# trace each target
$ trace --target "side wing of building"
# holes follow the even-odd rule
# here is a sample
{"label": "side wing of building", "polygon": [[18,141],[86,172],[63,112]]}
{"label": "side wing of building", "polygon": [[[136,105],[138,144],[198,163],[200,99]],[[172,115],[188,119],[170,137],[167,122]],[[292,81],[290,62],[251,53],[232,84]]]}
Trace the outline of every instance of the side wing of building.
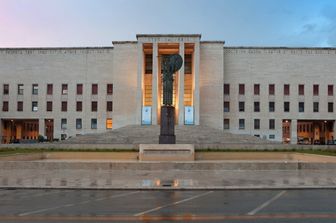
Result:
{"label": "side wing of building", "polygon": [[302,138],[312,143],[317,138],[322,139],[326,143],[333,138],[335,115],[334,109],[335,99],[334,92],[336,69],[336,50],[332,48],[280,48],[224,47],[224,130],[234,133],[254,135],[273,140],[282,141],[289,141],[295,143]]}
{"label": "side wing of building", "polygon": [[114,47],[74,48],[49,48],[27,49],[0,49],[0,79],[1,93],[1,131],[2,141],[7,143],[18,138],[25,140],[34,140],[40,135],[45,136],[49,134],[52,138],[65,138],[79,134],[89,133],[104,132],[112,128],[134,123],[135,95],[136,81],[136,44],[121,44]]}

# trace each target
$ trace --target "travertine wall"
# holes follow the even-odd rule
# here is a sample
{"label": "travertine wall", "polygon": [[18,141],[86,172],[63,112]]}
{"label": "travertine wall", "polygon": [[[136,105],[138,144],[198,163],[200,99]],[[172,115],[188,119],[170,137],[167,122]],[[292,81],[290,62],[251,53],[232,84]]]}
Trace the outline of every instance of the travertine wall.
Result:
{"label": "travertine wall", "polygon": [[200,72],[199,77],[200,99],[200,125],[204,125],[223,130],[223,76],[224,69],[223,65],[224,61],[223,56],[223,43],[201,43],[200,48]]}
{"label": "travertine wall", "polygon": [[[289,119],[296,124],[298,120],[335,120],[335,112],[327,112],[328,102],[336,104],[335,96],[328,96],[327,87],[331,84],[336,87],[336,48],[291,48],[223,47],[223,41],[207,41],[199,42],[200,35],[186,37],[154,35],[149,37],[139,36],[147,41],[187,42],[194,41],[196,46],[200,45],[199,62],[195,59],[195,71],[199,72],[198,79],[199,91],[195,88],[194,96],[199,92],[199,124],[223,130],[223,118],[230,119],[230,129],[224,131],[241,134],[258,135],[267,138],[272,134],[278,142],[282,140],[282,120]],[[140,123],[141,103],[137,103],[137,93],[141,92],[141,82],[137,75],[141,73],[142,66],[138,66],[143,51],[138,49],[139,45],[135,40],[126,42],[114,42],[114,47],[74,48],[0,49],[0,106],[3,101],[9,101],[9,112],[0,111],[0,119],[38,119],[40,124],[39,128],[40,134],[44,135],[44,119],[54,119],[54,137],[59,139],[61,134],[74,135],[106,131],[106,118],[113,118],[113,129]],[[223,96],[223,83],[230,83],[230,96]],[[84,95],[76,95],[76,86],[79,82],[84,85]],[[98,95],[91,95],[91,87],[94,82],[98,84]],[[283,96],[284,84],[290,84],[290,96]],[[298,84],[305,84],[304,96],[298,96]],[[3,95],[2,84],[10,84],[9,95]],[[24,84],[24,95],[17,95],[17,84]],[[61,84],[68,84],[68,95],[61,95]],[[245,95],[238,95],[238,84],[245,84]],[[275,84],[275,96],[268,94],[268,84]],[[17,101],[24,101],[24,112],[17,112]],[[53,112],[46,112],[46,101],[53,101]],[[83,112],[76,112],[76,101],[83,101]],[[98,101],[98,112],[91,112],[91,101]],[[106,101],[113,101],[113,112],[106,112]],[[48,82],[53,84],[53,95],[47,95],[46,91]],[[303,113],[298,113],[298,102],[305,102],[305,109]],[[75,122],[77,118],[82,118],[82,129],[76,130]],[[319,84],[319,96],[313,96],[313,84]],[[61,101],[68,101],[67,113],[61,111]],[[230,111],[224,113],[223,101],[230,101]],[[91,129],[91,121],[94,117],[98,120],[98,129]],[[253,90],[254,84],[260,84],[260,95],[254,95]],[[239,112],[238,107],[239,101],[245,101],[245,112]],[[260,101],[260,112],[254,112],[253,105],[254,101]],[[268,107],[269,101],[275,101],[275,112],[269,112]],[[38,84],[39,91],[37,96],[32,94],[32,84]],[[239,130],[238,119],[245,119],[245,129]],[[113,95],[107,95],[107,84],[113,84]],[[38,112],[32,112],[32,101],[38,101]],[[284,112],[284,101],[290,101],[290,112]],[[67,129],[61,129],[61,118],[67,118]],[[260,119],[260,130],[254,130],[254,119]],[[269,119],[275,119],[275,130],[269,130]],[[313,102],[319,102],[319,112],[313,112]],[[292,130],[292,138],[296,139],[296,125]],[[195,47],[195,55],[199,54]]]}
{"label": "travertine wall", "polygon": [[114,52],[113,69],[114,95],[113,128],[119,128],[127,125],[136,124],[136,112],[137,108],[136,104],[137,76],[137,43],[122,43],[118,44],[114,43]]}

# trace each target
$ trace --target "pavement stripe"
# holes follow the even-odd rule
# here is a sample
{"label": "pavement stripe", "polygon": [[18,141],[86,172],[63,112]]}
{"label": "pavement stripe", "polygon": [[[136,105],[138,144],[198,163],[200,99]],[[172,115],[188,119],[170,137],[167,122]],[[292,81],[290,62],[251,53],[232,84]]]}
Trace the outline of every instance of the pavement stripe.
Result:
{"label": "pavement stripe", "polygon": [[283,195],[287,192],[286,191],[282,191],[276,195],[269,200],[259,206],[253,210],[247,213],[247,215],[255,215],[255,214],[271,204],[273,202],[278,199]]}
{"label": "pavement stripe", "polygon": [[156,207],[152,209],[147,210],[139,213],[134,214],[135,217],[150,213],[167,207],[176,205],[192,200],[205,196],[211,193],[213,193],[213,191],[209,191],[198,195],[193,196],[189,198],[185,199],[175,202],[171,203],[161,206]]}
{"label": "pavement stripe", "polygon": [[[61,208],[74,206],[79,205],[81,205],[89,203],[93,201],[97,201],[97,199],[90,199],[92,200],[88,200],[76,203],[72,203],[64,204],[59,206],[55,206],[53,207],[40,209],[32,211],[21,213],[17,215],[19,216],[26,216],[34,214],[36,214],[44,212]],[[131,192],[120,194],[100,198],[99,201],[102,200],[106,199],[117,198],[126,196],[131,195],[137,193],[139,193],[139,191],[134,191],[136,192]]]}
{"label": "pavement stripe", "polygon": [[185,222],[198,221],[204,222],[205,221],[244,220],[272,219],[284,219],[284,223],[286,219],[336,219],[336,214],[332,213],[328,214],[297,214],[289,213],[287,214],[276,214],[250,215],[194,215],[190,214],[186,215],[166,216],[151,215],[139,216],[20,216],[0,216],[0,221],[35,221],[33,222],[39,221],[43,222],[48,221],[63,221],[61,222],[71,221],[82,222],[80,221],[91,222],[104,221],[108,222],[115,221],[117,222],[128,221],[184,221]]}

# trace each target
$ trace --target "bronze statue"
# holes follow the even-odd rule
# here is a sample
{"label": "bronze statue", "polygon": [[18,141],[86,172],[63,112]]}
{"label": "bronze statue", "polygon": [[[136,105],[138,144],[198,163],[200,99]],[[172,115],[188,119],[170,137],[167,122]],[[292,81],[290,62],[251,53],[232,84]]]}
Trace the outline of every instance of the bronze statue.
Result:
{"label": "bronze statue", "polygon": [[162,75],[163,83],[163,106],[161,106],[161,116],[160,129],[159,144],[175,144],[176,140],[174,127],[175,123],[175,108],[171,105],[173,105],[173,91],[174,73],[180,69],[183,63],[182,57],[178,54],[171,55],[163,55],[162,59],[163,77]]}
{"label": "bronze statue", "polygon": [[173,86],[174,78],[173,74],[181,68],[183,61],[182,57],[178,54],[175,54],[171,55],[167,55],[163,56],[162,60],[163,74],[163,105],[173,106]]}

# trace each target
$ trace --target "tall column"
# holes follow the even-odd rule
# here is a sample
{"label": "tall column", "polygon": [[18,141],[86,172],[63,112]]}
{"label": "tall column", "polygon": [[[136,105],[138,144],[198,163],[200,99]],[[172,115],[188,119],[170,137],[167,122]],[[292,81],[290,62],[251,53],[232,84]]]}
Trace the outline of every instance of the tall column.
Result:
{"label": "tall column", "polygon": [[152,62],[153,60],[152,75],[152,125],[157,125],[158,121],[158,116],[157,118],[158,110],[158,44],[159,43],[155,42],[153,44],[153,51],[152,55],[153,57]]}
{"label": "tall column", "polygon": [[3,123],[1,122],[3,122],[0,118],[0,144],[4,143],[3,142]]}
{"label": "tall column", "polygon": [[136,124],[141,125],[142,115],[143,96],[143,43],[138,41],[137,46],[137,56],[138,60],[137,73],[137,84],[136,107]]}
{"label": "tall column", "polygon": [[[336,140],[336,120],[334,120],[334,122],[333,122],[333,140]],[[1,125],[0,125],[1,126]],[[0,131],[1,131],[1,130]],[[1,132],[0,132],[1,133]]]}
{"label": "tall column", "polygon": [[291,134],[291,142],[289,143],[293,144],[297,144],[297,121],[296,119],[292,119],[291,122],[291,128],[290,126]]}
{"label": "tall column", "polygon": [[194,119],[195,125],[199,125],[200,124],[199,119],[200,113],[199,115],[200,107],[200,102],[199,75],[200,54],[200,43],[198,40],[195,44],[194,55],[194,73],[193,84],[194,88],[193,97],[194,115],[195,115]]}
{"label": "tall column", "polygon": [[179,45],[179,53],[183,60],[183,63],[181,69],[179,70],[178,81],[178,124],[180,125],[184,125],[184,42],[180,42]]}
{"label": "tall column", "polygon": [[39,127],[39,135],[45,136],[45,120],[41,118],[40,117],[38,125]]}

